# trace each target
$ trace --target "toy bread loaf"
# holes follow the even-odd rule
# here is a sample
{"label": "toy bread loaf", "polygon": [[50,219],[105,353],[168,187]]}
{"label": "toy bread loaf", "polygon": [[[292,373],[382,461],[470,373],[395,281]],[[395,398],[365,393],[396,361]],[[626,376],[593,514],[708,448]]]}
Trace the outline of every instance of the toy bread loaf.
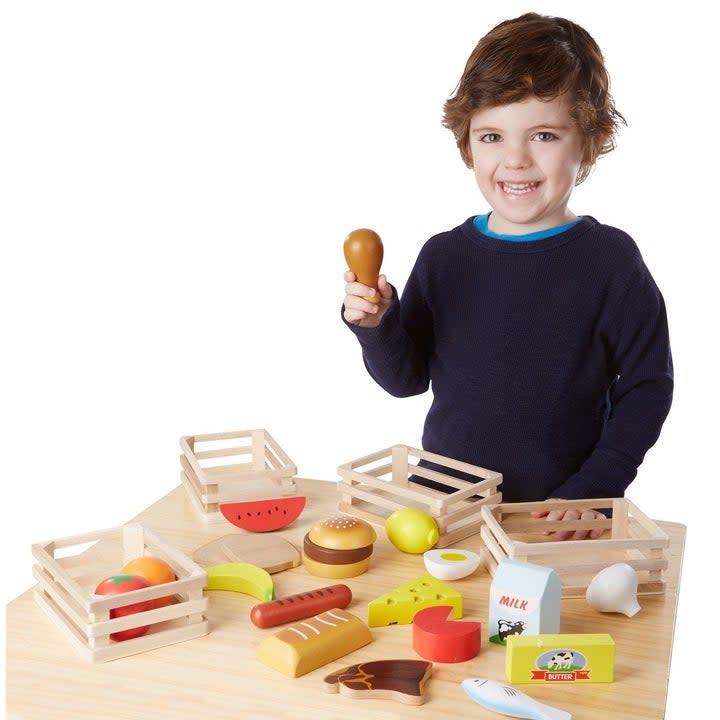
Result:
{"label": "toy bread loaf", "polygon": [[255,653],[259,661],[290,677],[298,677],[341,657],[371,642],[373,638],[367,625],[354,615],[342,609],[333,609],[309,619],[289,626],[260,642]]}

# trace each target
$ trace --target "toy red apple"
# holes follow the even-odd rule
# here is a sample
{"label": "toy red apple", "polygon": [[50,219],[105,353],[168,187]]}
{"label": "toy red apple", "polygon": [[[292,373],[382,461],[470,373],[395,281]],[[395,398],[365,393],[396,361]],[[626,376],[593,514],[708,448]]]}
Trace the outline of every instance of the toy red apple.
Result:
{"label": "toy red apple", "polygon": [[[115,595],[151,586],[149,582],[143,577],[135,575],[113,575],[100,582],[94,591],[96,595]],[[154,607],[152,600],[148,600],[130,604],[109,610],[110,618],[120,617],[152,609]],[[121,641],[140,637],[147,632],[149,625],[145,625],[109,634],[112,640]]]}

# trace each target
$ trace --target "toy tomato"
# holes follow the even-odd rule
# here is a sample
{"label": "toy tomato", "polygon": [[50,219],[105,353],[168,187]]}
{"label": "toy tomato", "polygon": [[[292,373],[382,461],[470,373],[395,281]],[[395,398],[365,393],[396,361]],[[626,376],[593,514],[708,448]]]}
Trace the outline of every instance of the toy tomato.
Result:
{"label": "toy tomato", "polygon": [[[115,575],[107,578],[100,582],[94,591],[96,595],[115,595],[151,586],[143,577],[132,575]],[[152,609],[153,605],[152,599],[130,604],[109,610],[110,618],[120,617]],[[147,632],[149,625],[145,625],[109,634],[112,640],[121,641],[140,637]]]}

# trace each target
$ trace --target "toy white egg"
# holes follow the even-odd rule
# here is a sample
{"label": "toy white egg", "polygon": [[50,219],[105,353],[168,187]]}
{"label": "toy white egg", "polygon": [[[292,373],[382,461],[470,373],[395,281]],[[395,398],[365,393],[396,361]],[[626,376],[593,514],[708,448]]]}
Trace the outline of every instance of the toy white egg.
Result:
{"label": "toy white egg", "polygon": [[600,571],[591,581],[586,592],[586,599],[589,605],[600,612],[618,612],[630,617],[634,616],[641,608],[637,601],[638,578],[634,569],[626,563],[616,563]]}
{"label": "toy white egg", "polygon": [[473,573],[481,563],[481,557],[475,553],[465,550],[451,548],[453,549],[436,549],[425,552],[423,556],[425,566],[428,572],[434,577],[441,580],[457,580]]}

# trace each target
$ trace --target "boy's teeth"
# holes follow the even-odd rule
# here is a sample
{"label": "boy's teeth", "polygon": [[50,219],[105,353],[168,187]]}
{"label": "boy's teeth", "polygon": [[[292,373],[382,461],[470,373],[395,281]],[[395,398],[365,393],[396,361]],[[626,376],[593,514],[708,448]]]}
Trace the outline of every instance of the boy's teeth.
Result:
{"label": "boy's teeth", "polygon": [[524,193],[532,191],[537,186],[538,182],[517,183],[501,182],[504,192],[517,193]]}

